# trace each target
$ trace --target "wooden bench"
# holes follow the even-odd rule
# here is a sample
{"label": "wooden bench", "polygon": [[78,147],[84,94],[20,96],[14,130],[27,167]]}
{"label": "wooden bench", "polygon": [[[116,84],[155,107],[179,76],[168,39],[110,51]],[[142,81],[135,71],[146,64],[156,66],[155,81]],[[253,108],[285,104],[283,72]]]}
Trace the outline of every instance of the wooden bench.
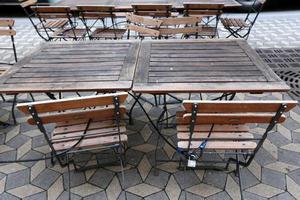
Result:
{"label": "wooden bench", "polygon": [[134,11],[133,13],[136,15],[144,16],[157,17],[171,17],[172,15],[172,4],[154,4],[151,3],[147,4],[132,4],[132,7]]}
{"label": "wooden bench", "polygon": [[16,31],[13,28],[15,21],[12,19],[0,19],[0,36],[9,36],[11,39],[12,44],[12,48],[6,47],[0,47],[0,49],[12,49],[14,54],[15,62],[17,62],[17,56],[15,44],[14,37],[16,35]]}
{"label": "wooden bench", "polygon": [[[262,145],[268,134],[277,123],[283,123],[286,118],[283,113],[289,111],[297,105],[297,101],[205,101],[185,100],[183,103],[184,112],[177,112],[176,118],[177,124],[177,135],[178,141],[177,145],[180,151],[185,153],[187,160],[194,160],[196,164],[205,153],[209,155],[213,152],[231,156],[235,156],[235,158],[231,157],[224,162],[227,168],[229,163],[235,163],[240,185],[240,190],[242,199],[241,177],[239,169],[240,165],[245,166],[249,166],[255,155]],[[265,132],[259,136],[255,136],[248,127],[249,124],[268,124]],[[241,155],[245,156],[243,161],[240,160]]]}
{"label": "wooden bench", "polygon": [[[45,138],[48,142],[53,154],[57,155],[57,152],[69,150],[82,150],[94,148],[110,148],[118,145],[124,149],[127,141],[126,128],[122,120],[126,111],[124,104],[127,96],[127,92],[119,92],[121,93],[106,94],[102,95],[70,98],[65,99],[17,104],[17,108],[27,115],[30,115],[28,123],[32,125],[37,125],[40,131],[44,133]],[[43,125],[52,123],[56,124],[50,138],[47,134]],[[60,164],[62,164],[59,158]]]}

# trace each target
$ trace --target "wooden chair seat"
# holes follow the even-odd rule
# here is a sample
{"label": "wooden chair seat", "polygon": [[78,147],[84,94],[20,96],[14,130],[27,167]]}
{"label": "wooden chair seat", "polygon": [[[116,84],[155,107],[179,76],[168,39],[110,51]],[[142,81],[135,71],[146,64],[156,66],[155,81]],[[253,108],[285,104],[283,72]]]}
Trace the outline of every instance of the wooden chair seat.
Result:
{"label": "wooden chair seat", "polygon": [[199,31],[198,35],[203,36],[214,36],[216,32],[216,27],[202,26],[202,28],[200,32]]}
{"label": "wooden chair seat", "polygon": [[[82,142],[75,148],[90,148],[98,146],[106,146],[115,143],[119,140],[118,128],[113,120],[108,120],[106,121],[92,121],[89,126],[87,131]],[[87,125],[87,120],[76,120],[78,121],[62,122],[58,123],[53,131],[51,140],[56,151],[60,151],[72,147],[81,137]],[[127,142],[126,127],[124,123],[120,124],[121,142],[123,143]]]}
{"label": "wooden chair seat", "polygon": [[108,38],[115,39],[113,38],[121,39],[122,39],[122,38],[126,31],[126,29],[109,29],[101,28],[97,28],[91,35],[91,37],[98,38]]}
{"label": "wooden chair seat", "polygon": [[80,38],[85,37],[86,33],[86,29],[82,28],[82,29],[77,28],[75,29],[71,29],[67,30],[61,29],[55,31],[53,35],[53,37],[55,37],[60,38],[58,37],[65,38],[73,38],[75,37],[74,35],[74,31],[77,38]]}
{"label": "wooden chair seat", "polygon": [[[51,29],[56,28],[61,28],[65,26],[68,22],[68,19],[60,19],[58,20],[48,21],[44,24],[45,28]],[[42,25],[39,25],[38,28],[43,28]]]}
{"label": "wooden chair seat", "polygon": [[221,23],[222,23],[224,27],[235,27],[242,28],[247,27],[250,25],[246,23],[243,19],[235,18],[221,18]]}

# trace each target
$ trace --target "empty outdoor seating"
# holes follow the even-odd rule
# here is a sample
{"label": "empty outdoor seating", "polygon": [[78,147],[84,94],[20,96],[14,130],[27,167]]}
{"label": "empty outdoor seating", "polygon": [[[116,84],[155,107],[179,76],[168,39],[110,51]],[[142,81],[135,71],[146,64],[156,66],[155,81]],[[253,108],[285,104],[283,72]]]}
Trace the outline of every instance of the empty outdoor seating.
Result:
{"label": "empty outdoor seating", "polygon": [[171,17],[172,13],[172,5],[170,4],[132,4],[133,11],[135,15],[146,16],[150,16],[155,18],[160,17]]}
{"label": "empty outdoor seating", "polygon": [[[70,7],[64,6],[31,6],[31,8],[39,19],[41,23],[41,25],[49,40],[61,39],[65,40],[70,39],[76,40],[84,38],[86,34],[86,29],[84,28],[78,28],[77,26],[77,22],[73,21],[73,15],[72,15]],[[56,28],[58,29],[53,30],[47,26],[50,22],[48,21],[56,20],[63,20],[62,22],[68,21],[67,22],[67,24],[63,26]]]}
{"label": "empty outdoor seating", "polygon": [[193,3],[185,2],[184,5],[184,15],[187,16],[201,16],[202,18],[202,30],[200,35],[199,33],[199,36],[206,37],[217,37],[218,35],[218,31],[217,29],[220,17],[223,12],[224,4],[204,3]]}
{"label": "empty outdoor seating", "polygon": [[12,19],[0,19],[0,36],[9,36],[11,40],[12,46],[13,47],[0,47],[0,49],[12,49],[14,54],[15,62],[17,62],[17,56],[14,37],[16,35],[16,31],[13,28],[15,21]]}
{"label": "empty outdoor seating", "polygon": [[250,33],[252,28],[254,25],[266,1],[267,0],[255,0],[250,8],[245,18],[244,19],[240,18],[220,18],[221,22],[226,30],[228,30],[230,34],[226,37],[228,38],[232,36],[236,38],[244,38],[248,39]]}
{"label": "empty outdoor seating", "polygon": [[[241,184],[242,178],[240,172],[240,166],[248,167],[254,157],[262,145],[269,133],[277,123],[283,123],[286,118],[282,113],[289,111],[297,105],[297,101],[203,101],[187,100],[183,102],[184,112],[178,112],[176,117],[177,125],[178,151],[182,153],[187,160],[194,161],[194,164],[208,164],[202,157],[207,156],[224,154],[224,160],[210,160],[213,164],[220,163],[226,164],[226,169],[230,163],[235,163],[237,175],[239,179],[240,189],[242,199],[242,191]],[[268,125],[264,133],[259,135],[253,134],[249,128],[248,124],[266,124]]]}
{"label": "empty outdoor seating", "polygon": [[[37,4],[37,0],[19,0],[20,2],[20,4],[28,18],[32,24],[36,31],[39,36],[43,39],[47,41],[49,40],[49,36],[47,36],[47,33],[49,32],[53,32],[54,30],[59,28],[60,29],[67,25],[68,23],[68,19],[49,19],[46,21],[35,20],[34,17],[36,17],[36,12],[35,12],[29,7],[34,6],[38,5]],[[45,28],[48,32],[44,32]]]}
{"label": "empty outdoor seating", "polygon": [[131,32],[132,31],[135,33],[134,37],[142,38],[142,39],[146,37],[153,37],[155,38],[159,36],[159,31],[157,30],[161,24],[162,22],[161,20],[148,18],[147,17],[139,16],[129,13],[128,14],[127,12],[126,17],[128,23],[127,28],[128,30],[127,37],[129,40]]}
{"label": "empty outdoor seating", "polygon": [[[65,166],[64,158],[66,157],[65,153],[74,152],[72,153],[87,151],[93,149],[102,149],[100,150],[109,149],[114,150],[114,154],[124,163],[125,147],[127,142],[126,127],[122,120],[126,112],[124,104],[127,94],[126,92],[119,92],[121,93],[116,93],[93,96],[79,97],[62,99],[18,104],[17,108],[29,116],[28,123],[32,125],[36,125],[43,134],[51,149],[51,153],[55,156],[61,165]],[[56,124],[51,136],[46,130],[45,125],[50,123]]]}
{"label": "empty outdoor seating", "polygon": [[[116,21],[117,15],[116,17],[115,8],[112,6],[104,6],[82,5],[78,5],[77,8],[79,12],[79,16],[86,28],[88,35],[90,39],[97,39],[101,38],[110,39],[121,39],[127,30],[125,29],[118,28]],[[99,22],[101,22],[101,25],[99,25]]]}

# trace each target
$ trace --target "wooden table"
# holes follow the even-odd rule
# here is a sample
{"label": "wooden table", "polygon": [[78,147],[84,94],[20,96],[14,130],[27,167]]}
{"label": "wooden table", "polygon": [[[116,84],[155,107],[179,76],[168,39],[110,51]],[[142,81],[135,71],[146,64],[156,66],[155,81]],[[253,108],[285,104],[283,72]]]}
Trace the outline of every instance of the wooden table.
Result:
{"label": "wooden table", "polygon": [[254,50],[243,40],[230,40],[161,40],[143,41],[141,45],[133,87],[133,92],[140,93],[149,93],[156,94],[177,93],[212,92],[210,93],[229,92],[249,92],[253,93],[272,92],[284,92],[290,89],[262,60]]}
{"label": "wooden table", "polygon": [[105,41],[95,41],[73,42],[46,43],[31,55],[27,57],[14,66],[4,75],[0,78],[0,93],[23,93],[46,92],[86,91],[98,91],[103,92],[108,91],[127,91],[131,89],[139,48],[139,41]]}
{"label": "wooden table", "polygon": [[225,7],[237,7],[241,6],[241,4],[234,0],[146,0],[148,1],[142,0],[62,0],[54,4],[54,5],[59,6],[69,6],[74,10],[76,10],[76,6],[79,5],[112,5],[116,7],[116,9],[118,9],[124,11],[131,11],[131,4],[136,4],[140,3],[144,4],[146,3],[161,4],[171,4],[173,5],[175,9],[179,9],[179,10],[183,9],[183,4],[184,2],[215,3],[223,3]]}

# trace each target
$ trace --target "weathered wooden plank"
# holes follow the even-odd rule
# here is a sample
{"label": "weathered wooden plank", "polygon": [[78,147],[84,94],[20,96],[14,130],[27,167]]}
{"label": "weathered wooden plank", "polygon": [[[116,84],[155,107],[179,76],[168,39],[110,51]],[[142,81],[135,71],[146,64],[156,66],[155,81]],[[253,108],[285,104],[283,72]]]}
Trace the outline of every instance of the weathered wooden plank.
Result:
{"label": "weathered wooden plank", "polygon": [[[177,66],[173,67],[174,66],[166,67],[149,67],[149,72],[164,72],[168,71],[177,72],[206,72],[219,71],[219,72],[221,71],[226,73],[238,71],[256,71],[261,72],[257,70],[255,66],[240,66],[236,65],[238,66],[231,66],[231,68],[226,67],[212,66],[191,67],[186,66],[178,67]],[[239,72],[242,73],[244,72]]]}
{"label": "weathered wooden plank", "polygon": [[175,72],[172,70],[163,71],[155,72],[149,72],[149,77],[163,77],[161,78],[168,77],[187,77],[188,79],[191,77],[198,77],[200,81],[203,77],[232,77],[232,76],[236,77],[257,76],[257,77],[261,76],[261,75],[260,71],[256,70],[257,71],[242,71],[242,72],[237,69],[236,71],[194,71],[184,72],[186,71]]}
{"label": "weathered wooden plank", "polygon": [[42,64],[60,63],[77,63],[75,64],[82,63],[86,63],[91,62],[89,63],[102,62],[109,62],[113,60],[114,61],[122,61],[125,59],[122,57],[115,57],[113,58],[89,58],[79,59],[75,58],[65,59],[67,58],[63,59],[53,60],[49,59],[33,60],[30,61],[31,64]]}
{"label": "weathered wooden plank", "polygon": [[73,58],[80,59],[86,59],[103,58],[110,58],[115,59],[113,58],[119,57],[123,58],[127,55],[124,53],[106,53],[104,54],[82,54],[74,56],[75,55],[70,54],[60,55],[56,55],[42,54],[35,56],[32,60],[56,59],[75,59]]}
{"label": "weathered wooden plank", "polygon": [[220,62],[224,62],[241,61],[249,61],[251,60],[247,57],[225,57],[211,58],[205,57],[207,58],[187,58],[189,57],[181,58],[176,57],[172,58],[167,57],[163,58],[155,58],[151,57],[151,61],[162,62],[170,62],[168,61],[179,62],[212,62],[216,61]]}
{"label": "weathered wooden plank", "polygon": [[148,80],[148,69],[150,61],[150,54],[151,44],[149,43],[144,43],[140,48],[139,58],[137,64],[138,67],[137,67],[135,75],[134,81],[139,82],[145,82],[145,84]]}
{"label": "weathered wooden plank", "polygon": [[[88,67],[94,68],[98,68],[99,70],[104,69],[107,67],[122,67],[123,63],[123,61],[112,61],[110,62],[103,62],[97,63],[83,62],[79,64],[80,63],[30,63],[22,65],[22,68],[45,68],[51,69],[56,68],[67,68],[72,69],[83,68],[90,68]],[[35,69],[31,69],[33,70]]]}
{"label": "weathered wooden plank", "polygon": [[120,71],[101,71],[95,70],[97,71],[82,71],[79,73],[75,71],[69,71],[61,72],[63,71],[57,72],[52,71],[50,72],[41,72],[23,73],[19,72],[13,75],[12,78],[41,78],[46,77],[44,78],[53,77],[82,77],[87,76],[91,77],[96,76],[118,76],[120,75]]}
{"label": "weathered wooden plank", "polygon": [[55,83],[59,82],[63,83],[68,82],[86,82],[105,81],[117,81],[119,78],[119,76],[92,76],[88,77],[84,76],[80,76],[74,77],[49,77],[33,78],[24,79],[26,78],[16,78],[12,77],[4,83],[8,84],[10,83],[14,84],[27,83]]}
{"label": "weathered wooden plank", "polygon": [[178,82],[185,83],[199,82],[197,83],[213,82],[217,83],[218,82],[259,82],[266,81],[265,77],[263,76],[244,76],[243,75],[236,77],[229,76],[225,77],[219,76],[213,76],[205,77],[207,76],[199,77],[191,77],[187,76],[175,77],[149,77],[149,83],[174,83]]}
{"label": "weathered wooden plank", "polygon": [[183,51],[182,52],[177,54],[169,53],[153,53],[151,54],[151,58],[166,58],[164,57],[171,58],[197,58],[197,57],[201,58],[205,58],[209,57],[211,58],[228,57],[240,58],[243,57],[249,57],[244,53],[220,53],[216,54],[206,53],[207,54],[203,53],[202,54],[198,53],[190,53],[188,54]]}

